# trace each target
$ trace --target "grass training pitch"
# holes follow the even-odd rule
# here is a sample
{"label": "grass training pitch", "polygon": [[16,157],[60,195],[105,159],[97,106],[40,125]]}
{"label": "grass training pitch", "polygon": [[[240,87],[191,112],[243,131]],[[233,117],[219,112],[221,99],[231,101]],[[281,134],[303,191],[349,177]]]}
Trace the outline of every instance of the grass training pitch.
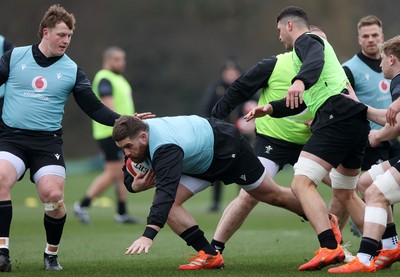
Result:
{"label": "grass training pitch", "polygon": [[[97,172],[88,174],[68,175],[65,190],[65,201],[68,212],[67,219],[59,252],[59,260],[64,269],[60,272],[44,272],[43,267],[43,253],[45,245],[45,237],[43,225],[43,206],[38,199],[35,187],[27,178],[17,183],[12,192],[13,208],[13,221],[11,226],[10,253],[14,271],[7,276],[93,276],[153,276],[295,276],[328,276],[327,267],[320,271],[308,272],[298,272],[297,268],[313,256],[314,251],[319,247],[315,233],[309,223],[302,222],[302,218],[286,210],[261,203],[255,208],[242,227],[227,244],[224,252],[225,268],[221,270],[186,272],[177,270],[178,265],[186,263],[186,257],[196,252],[166,226],[161,231],[155,239],[149,254],[125,256],[125,249],[143,233],[147,215],[152,201],[154,190],[129,195],[129,213],[144,220],[142,225],[119,225],[114,222],[113,215],[115,211],[115,192],[112,188],[94,202],[90,210],[92,224],[88,226],[83,225],[77,220],[72,211],[73,202],[81,199]],[[211,203],[211,189],[207,189],[189,200],[185,206],[192,214],[210,242],[222,211],[210,214],[207,210]],[[343,233],[345,243],[350,241],[352,245],[349,249],[355,254],[359,248],[360,239],[352,234],[348,223]],[[223,187],[223,208],[237,195],[238,188],[235,184]],[[289,186],[293,170],[289,168],[280,172],[276,179],[279,184]],[[398,276],[400,272],[400,261],[390,269],[377,272],[373,276]],[[319,185],[319,190],[328,204],[332,192],[326,185]],[[398,209],[395,205],[395,214],[398,231],[400,225]],[[347,276],[360,276],[360,274],[350,274]]]}

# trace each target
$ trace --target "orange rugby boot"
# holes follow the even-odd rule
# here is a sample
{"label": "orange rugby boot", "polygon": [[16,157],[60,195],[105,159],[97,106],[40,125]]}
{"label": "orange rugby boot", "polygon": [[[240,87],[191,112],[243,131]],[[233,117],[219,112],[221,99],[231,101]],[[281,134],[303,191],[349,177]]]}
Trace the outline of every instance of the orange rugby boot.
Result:
{"label": "orange rugby boot", "polygon": [[179,266],[178,270],[193,270],[214,269],[222,269],[224,266],[224,261],[219,251],[217,251],[217,255],[213,255],[207,254],[203,251],[202,250],[197,254],[187,260],[191,262],[190,263]]}

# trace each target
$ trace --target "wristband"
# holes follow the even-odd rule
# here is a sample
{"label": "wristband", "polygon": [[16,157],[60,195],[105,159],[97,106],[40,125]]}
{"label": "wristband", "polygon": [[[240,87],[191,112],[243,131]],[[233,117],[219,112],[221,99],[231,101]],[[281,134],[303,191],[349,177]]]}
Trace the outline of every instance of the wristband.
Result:
{"label": "wristband", "polygon": [[159,232],[154,229],[150,227],[146,227],[144,232],[142,236],[143,236],[152,240],[153,240],[158,233]]}

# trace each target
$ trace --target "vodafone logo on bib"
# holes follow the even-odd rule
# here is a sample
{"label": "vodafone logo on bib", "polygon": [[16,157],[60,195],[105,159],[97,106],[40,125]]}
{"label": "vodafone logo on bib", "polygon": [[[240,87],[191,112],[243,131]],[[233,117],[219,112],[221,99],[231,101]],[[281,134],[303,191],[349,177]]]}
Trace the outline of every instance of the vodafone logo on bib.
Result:
{"label": "vodafone logo on bib", "polygon": [[379,88],[382,93],[388,93],[390,90],[390,84],[387,80],[383,79],[384,80],[381,80],[379,84]]}
{"label": "vodafone logo on bib", "polygon": [[47,87],[47,81],[44,77],[40,76],[36,76],[32,81],[32,88],[33,88],[35,92],[43,92]]}

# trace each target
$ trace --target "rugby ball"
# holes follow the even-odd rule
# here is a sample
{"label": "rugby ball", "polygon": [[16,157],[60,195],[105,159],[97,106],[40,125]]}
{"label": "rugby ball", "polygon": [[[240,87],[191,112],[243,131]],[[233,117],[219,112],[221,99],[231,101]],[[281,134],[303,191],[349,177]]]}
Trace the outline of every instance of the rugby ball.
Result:
{"label": "rugby ball", "polygon": [[151,169],[152,169],[151,163],[147,158],[144,162],[138,163],[133,162],[130,158],[128,158],[125,163],[128,173],[134,177],[135,177],[140,173],[146,173]]}

